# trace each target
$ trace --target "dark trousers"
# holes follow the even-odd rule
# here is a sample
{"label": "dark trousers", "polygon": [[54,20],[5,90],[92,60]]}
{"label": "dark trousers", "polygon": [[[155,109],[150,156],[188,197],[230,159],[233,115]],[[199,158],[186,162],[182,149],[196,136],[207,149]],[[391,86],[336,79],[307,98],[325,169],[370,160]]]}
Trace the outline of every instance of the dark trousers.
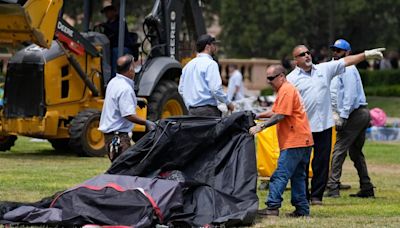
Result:
{"label": "dark trousers", "polygon": [[217,117],[221,117],[222,113],[216,106],[208,105],[203,105],[205,106],[191,107],[189,109],[189,115],[194,116],[202,116]]}
{"label": "dark trousers", "polygon": [[374,188],[369,177],[364,155],[362,151],[365,141],[365,133],[370,121],[370,116],[369,111],[366,107],[362,107],[355,110],[351,113],[343,130],[337,132],[337,140],[333,152],[331,173],[330,174],[327,187],[332,190],[339,189],[340,183],[340,179],[342,172],[342,167],[348,151],[350,157],[353,162],[358,174],[360,182],[360,188],[363,190],[368,190]]}
{"label": "dark trousers", "polygon": [[[313,172],[313,176],[311,180],[311,192],[307,191],[307,197],[308,199],[312,198],[316,198],[322,201],[324,191],[326,187],[328,179],[329,171],[331,147],[332,143],[332,127],[321,132],[312,132],[314,143],[314,156],[311,164]],[[307,190],[308,188],[308,179],[307,177],[306,182]],[[307,176],[308,178],[308,171]]]}

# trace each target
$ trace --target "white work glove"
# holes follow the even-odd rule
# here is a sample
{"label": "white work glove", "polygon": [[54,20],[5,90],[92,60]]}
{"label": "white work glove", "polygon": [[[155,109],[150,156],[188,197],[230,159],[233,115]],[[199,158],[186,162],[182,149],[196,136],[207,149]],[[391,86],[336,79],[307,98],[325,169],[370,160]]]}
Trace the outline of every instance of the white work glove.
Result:
{"label": "white work glove", "polygon": [[333,111],[333,119],[336,125],[337,121],[339,121],[340,117],[338,113],[335,111]]}
{"label": "white work glove", "polygon": [[347,119],[340,117],[335,124],[336,124],[336,131],[340,131],[344,129],[346,124],[347,124]]}
{"label": "white work glove", "polygon": [[385,48],[375,48],[377,49],[365,50],[364,52],[366,60],[367,59],[379,59],[377,60],[383,59],[383,54],[381,53],[387,49]]}
{"label": "white work glove", "polygon": [[151,131],[155,129],[156,129],[156,124],[153,122],[149,120],[146,120],[146,125],[145,123],[146,129],[147,131]]}

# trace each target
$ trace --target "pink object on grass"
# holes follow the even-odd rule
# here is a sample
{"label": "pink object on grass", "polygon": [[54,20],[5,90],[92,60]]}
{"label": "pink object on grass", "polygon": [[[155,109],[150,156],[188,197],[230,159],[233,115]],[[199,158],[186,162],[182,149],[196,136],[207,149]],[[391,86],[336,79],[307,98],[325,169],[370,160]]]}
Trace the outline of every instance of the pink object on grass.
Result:
{"label": "pink object on grass", "polygon": [[382,109],[378,108],[374,108],[370,110],[371,121],[371,125],[381,127],[385,125],[387,118],[386,114]]}

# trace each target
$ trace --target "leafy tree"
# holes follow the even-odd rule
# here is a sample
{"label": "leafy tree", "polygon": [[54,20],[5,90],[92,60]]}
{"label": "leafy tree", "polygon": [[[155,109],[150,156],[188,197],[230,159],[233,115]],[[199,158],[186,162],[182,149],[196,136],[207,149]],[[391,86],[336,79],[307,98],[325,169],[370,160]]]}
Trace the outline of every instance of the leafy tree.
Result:
{"label": "leafy tree", "polygon": [[390,49],[397,49],[400,39],[400,14],[400,1],[396,0],[375,1],[359,0],[272,0],[265,1],[259,0],[230,0],[228,1],[220,1],[220,19],[223,30],[221,35],[225,51],[229,57],[240,57],[244,58],[255,57],[261,57],[278,58],[290,54],[293,47],[297,44],[307,44],[310,48],[319,49],[323,47],[328,47],[336,38],[345,38],[351,43],[354,51],[380,46],[385,46]]}

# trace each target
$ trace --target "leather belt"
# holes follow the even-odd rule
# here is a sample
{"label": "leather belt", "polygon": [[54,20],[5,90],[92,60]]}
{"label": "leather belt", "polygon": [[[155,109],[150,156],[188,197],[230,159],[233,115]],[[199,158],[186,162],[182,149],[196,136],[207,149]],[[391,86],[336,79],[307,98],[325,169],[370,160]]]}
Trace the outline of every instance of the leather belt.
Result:
{"label": "leather belt", "polygon": [[122,135],[127,134],[129,133],[125,132],[111,131],[113,132],[104,133],[104,135]]}

